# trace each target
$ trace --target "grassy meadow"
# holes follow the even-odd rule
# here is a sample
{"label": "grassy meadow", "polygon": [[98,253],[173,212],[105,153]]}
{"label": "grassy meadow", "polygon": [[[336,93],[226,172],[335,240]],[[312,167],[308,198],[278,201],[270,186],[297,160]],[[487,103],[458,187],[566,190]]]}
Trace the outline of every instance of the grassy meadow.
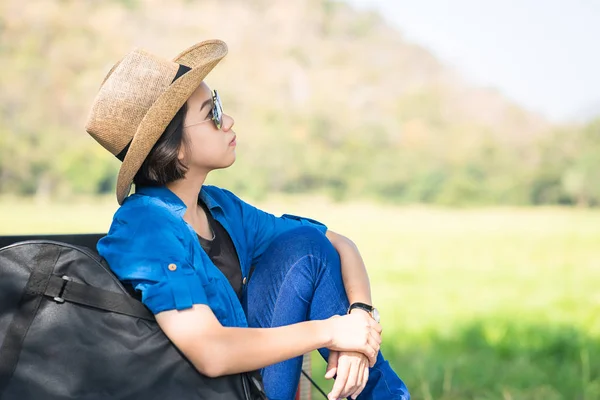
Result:
{"label": "grassy meadow", "polygon": [[[276,198],[257,205],[276,214],[285,212],[308,216],[323,221],[332,229],[351,237],[360,247],[370,273],[374,302],[381,311],[384,330],[384,353],[410,388],[414,399],[433,400],[500,399],[589,400],[600,398],[600,211],[559,208],[516,208],[452,209],[421,207],[397,207],[364,203],[335,204],[320,198]],[[0,198],[0,234],[106,232],[117,203],[112,198],[52,204],[12,198]],[[322,376],[326,364],[314,357],[313,375]]]}

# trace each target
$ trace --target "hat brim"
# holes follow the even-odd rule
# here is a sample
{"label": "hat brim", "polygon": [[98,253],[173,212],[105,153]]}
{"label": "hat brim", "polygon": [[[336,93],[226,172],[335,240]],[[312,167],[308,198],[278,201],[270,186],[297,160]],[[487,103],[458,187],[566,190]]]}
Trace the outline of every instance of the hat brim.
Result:
{"label": "hat brim", "polygon": [[221,40],[209,40],[197,44],[187,49],[175,57],[174,61],[192,68],[169,86],[158,98],[149,109],[139,125],[120,168],[117,180],[116,193],[118,203],[122,204],[129,193],[133,179],[151,150],[175,115],[208,74],[227,53],[227,45]]}

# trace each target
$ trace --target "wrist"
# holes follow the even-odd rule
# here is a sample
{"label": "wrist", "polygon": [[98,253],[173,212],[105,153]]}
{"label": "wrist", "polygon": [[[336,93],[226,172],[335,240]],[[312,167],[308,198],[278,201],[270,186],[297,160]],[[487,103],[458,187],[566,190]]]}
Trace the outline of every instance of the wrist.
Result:
{"label": "wrist", "polygon": [[328,318],[330,319],[313,321],[316,325],[317,334],[316,336],[319,342],[319,348],[328,347],[332,346],[333,342],[333,336],[332,334],[333,330],[331,324],[332,318]]}
{"label": "wrist", "polygon": [[368,316],[371,317],[371,314],[367,311],[361,308],[355,308],[351,310],[350,310],[349,314],[352,314],[363,313]]}
{"label": "wrist", "polygon": [[378,323],[380,322],[380,316],[378,310],[370,304],[358,302],[355,302],[350,305],[348,313],[350,313],[354,311],[355,310],[361,310],[367,313],[371,317]]}

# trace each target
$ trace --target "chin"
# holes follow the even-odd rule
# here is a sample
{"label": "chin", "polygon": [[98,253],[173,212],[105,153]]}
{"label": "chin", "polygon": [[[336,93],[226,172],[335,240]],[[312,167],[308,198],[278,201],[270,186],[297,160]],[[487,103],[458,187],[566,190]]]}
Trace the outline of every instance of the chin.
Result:
{"label": "chin", "polygon": [[225,169],[229,167],[235,163],[236,159],[235,155],[234,153],[233,157],[228,157],[228,159],[222,164],[215,168],[216,169]]}
{"label": "chin", "polygon": [[233,154],[229,162],[226,167],[228,167],[234,164],[236,160],[236,155],[234,151]]}

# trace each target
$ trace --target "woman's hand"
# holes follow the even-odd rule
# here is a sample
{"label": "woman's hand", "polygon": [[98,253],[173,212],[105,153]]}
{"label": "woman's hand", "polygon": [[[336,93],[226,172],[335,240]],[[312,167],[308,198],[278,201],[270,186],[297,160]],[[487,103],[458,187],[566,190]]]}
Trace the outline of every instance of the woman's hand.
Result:
{"label": "woman's hand", "polygon": [[347,351],[352,351],[364,354],[369,360],[369,364],[371,367],[375,364],[377,355],[380,348],[382,327],[367,314],[363,313],[354,313],[342,316],[333,316],[327,320],[330,325],[331,339],[331,344],[327,346],[330,350]]}
{"label": "woman's hand", "polygon": [[344,352],[330,351],[327,369],[325,376],[326,379],[331,379],[337,374],[334,385],[328,396],[328,400],[335,400],[339,398],[351,397],[352,399],[356,399],[366,386],[369,375],[369,361],[367,357],[361,353],[353,352]]}

